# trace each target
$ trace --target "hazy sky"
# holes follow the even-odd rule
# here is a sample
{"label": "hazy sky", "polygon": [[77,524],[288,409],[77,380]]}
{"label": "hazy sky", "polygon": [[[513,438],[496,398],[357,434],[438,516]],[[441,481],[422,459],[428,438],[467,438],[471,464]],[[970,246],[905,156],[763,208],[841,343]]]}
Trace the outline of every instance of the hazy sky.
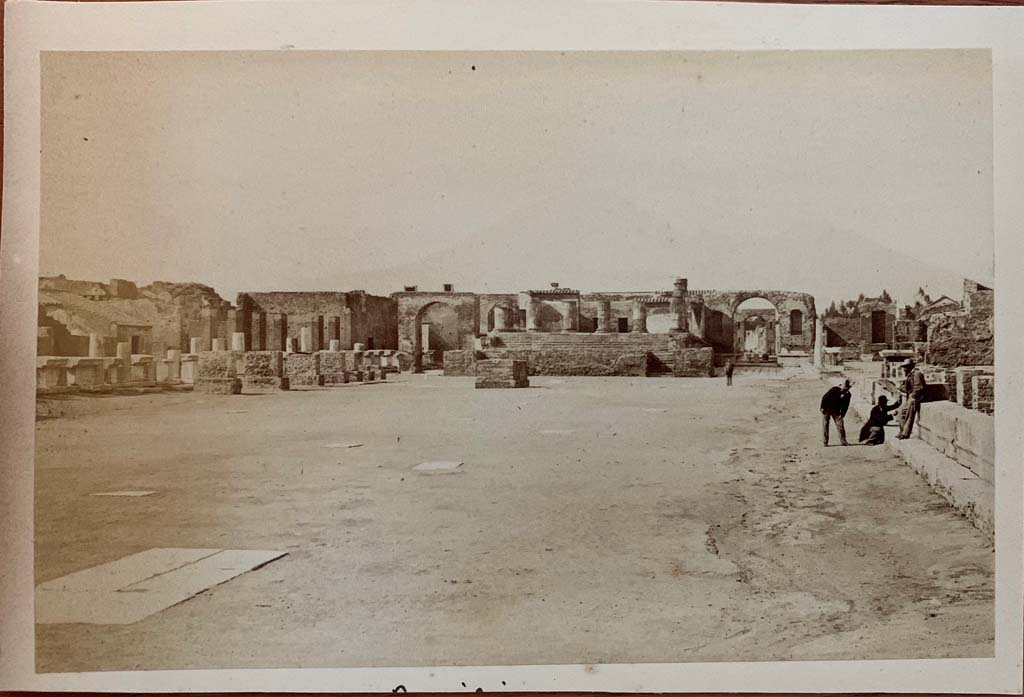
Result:
{"label": "hazy sky", "polygon": [[993,239],[991,78],[989,54],[983,51],[526,53],[288,52],[252,53],[48,53],[43,62],[43,188],[41,274],[76,278],[196,281],[212,285],[226,298],[245,290],[367,290],[385,295],[407,284],[495,292],[546,286],[552,280],[582,290],[668,289],[674,276],[687,276],[693,288],[772,288],[811,291],[820,301],[887,289],[901,298],[920,285],[958,297],[961,276],[991,280]]}

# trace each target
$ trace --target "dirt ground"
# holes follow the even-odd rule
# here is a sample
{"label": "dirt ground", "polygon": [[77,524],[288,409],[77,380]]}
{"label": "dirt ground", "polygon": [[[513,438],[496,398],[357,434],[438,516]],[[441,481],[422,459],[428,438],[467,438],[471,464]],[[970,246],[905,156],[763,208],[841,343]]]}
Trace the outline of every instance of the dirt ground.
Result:
{"label": "dirt ground", "polygon": [[[992,656],[994,554],[988,541],[885,448],[821,446],[817,403],[825,386],[816,378],[739,377],[730,389],[720,379],[532,378],[529,390],[474,390],[471,378],[403,374],[386,383],[235,397],[183,393],[119,397],[80,397],[46,403],[37,433],[36,576],[41,582],[153,547],[278,549],[289,555],[132,625],[38,625],[38,671],[252,667],[310,667],[594,663]],[[464,460],[461,474],[421,474],[411,467],[426,460]],[[91,492],[141,489],[159,492],[142,498],[92,497]],[[362,443],[357,449],[324,447],[347,440]]]}

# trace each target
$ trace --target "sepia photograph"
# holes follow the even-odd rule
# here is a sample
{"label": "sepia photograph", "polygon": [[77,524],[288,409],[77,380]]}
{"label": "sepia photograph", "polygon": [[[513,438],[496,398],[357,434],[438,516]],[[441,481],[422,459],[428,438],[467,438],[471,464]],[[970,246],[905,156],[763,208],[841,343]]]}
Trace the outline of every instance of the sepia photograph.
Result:
{"label": "sepia photograph", "polygon": [[1022,604],[1021,347],[1024,202],[1017,196],[1024,171],[1024,42],[1010,42],[1024,16],[959,8],[837,8],[701,3],[547,1],[538,17],[431,0],[382,7],[368,2],[25,3],[5,16],[3,243],[0,262],[0,689],[102,692],[941,692],[1022,694]]}
{"label": "sepia photograph", "polygon": [[35,656],[39,672],[223,668],[760,661],[987,657],[994,654],[994,333],[991,55],[983,50],[927,51],[599,52],[51,52],[41,58],[41,182],[35,478]]}

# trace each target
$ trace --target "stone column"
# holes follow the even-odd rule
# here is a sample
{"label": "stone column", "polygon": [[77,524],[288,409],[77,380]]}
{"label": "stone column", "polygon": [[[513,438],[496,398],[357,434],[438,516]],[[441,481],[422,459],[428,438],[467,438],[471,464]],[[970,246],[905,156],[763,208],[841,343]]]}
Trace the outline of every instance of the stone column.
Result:
{"label": "stone column", "polygon": [[313,340],[312,335],[312,328],[309,326],[304,326],[300,328],[299,345],[299,351],[303,353],[312,353],[312,344]]}
{"label": "stone column", "polygon": [[341,320],[340,316],[330,316],[327,321],[327,340],[329,346],[331,341],[335,340],[339,340],[339,349],[340,351],[341,328]]}
{"label": "stone column", "polygon": [[647,309],[642,299],[637,298],[633,300],[632,311],[632,318],[630,330],[635,333],[647,333]]}
{"label": "stone column", "polygon": [[612,333],[612,321],[611,304],[610,300],[597,300],[597,324],[596,333]]}
{"label": "stone column", "polygon": [[232,351],[245,351],[245,336],[244,332],[236,332],[238,331],[232,333],[232,342],[231,340]]}
{"label": "stone column", "polygon": [[820,370],[823,364],[823,357],[824,339],[825,335],[824,330],[823,321],[821,317],[817,317],[815,321],[815,328],[814,349],[813,358],[814,366]]}
{"label": "stone column", "polygon": [[526,308],[527,312],[527,331],[542,331],[541,313],[542,301],[531,297]]}
{"label": "stone column", "polygon": [[224,339],[220,338],[214,338],[212,341],[212,351],[225,351],[226,347]]}
{"label": "stone column", "polygon": [[675,332],[684,332],[688,331],[688,298],[687,279],[683,278],[677,278],[674,283],[674,287],[670,306],[670,310],[675,316],[675,323],[671,330]]}
{"label": "stone column", "polygon": [[565,301],[563,304],[563,314],[562,331],[567,332],[578,332],[578,302],[574,300],[572,301]]}
{"label": "stone column", "polygon": [[131,380],[131,361],[130,344],[127,342],[118,342],[116,348],[116,366],[117,382],[120,384],[128,384]]}
{"label": "stone column", "polygon": [[99,336],[95,333],[90,333],[89,338],[89,356],[94,358],[103,356],[102,343]]}

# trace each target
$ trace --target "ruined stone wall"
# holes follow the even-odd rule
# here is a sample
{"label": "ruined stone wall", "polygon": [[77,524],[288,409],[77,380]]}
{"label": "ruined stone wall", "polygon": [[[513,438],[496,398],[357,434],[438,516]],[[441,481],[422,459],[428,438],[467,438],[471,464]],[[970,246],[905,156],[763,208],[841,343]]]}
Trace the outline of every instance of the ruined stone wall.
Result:
{"label": "ruined stone wall", "polygon": [[926,359],[929,364],[939,365],[950,368],[961,366],[986,365],[994,365],[994,325],[991,310],[983,308],[975,313],[966,311],[933,315],[929,320],[927,333],[928,341],[926,352]]}
{"label": "ruined stone wall", "polygon": [[454,332],[458,349],[472,349],[479,328],[480,308],[479,297],[473,293],[439,292],[401,292],[392,294],[397,306],[398,348],[413,355],[414,361],[421,361],[422,344],[419,329],[424,312],[432,305],[439,304],[450,308],[455,316]]}
{"label": "ruined stone wall", "polygon": [[[778,312],[780,342],[783,350],[803,352],[812,352],[814,344],[816,312],[814,298],[810,294],[790,291],[761,290],[727,291],[701,290],[700,294],[703,298],[706,309],[723,314],[723,335],[735,337],[735,328],[729,320],[736,315],[737,307],[746,300],[756,298],[764,299],[773,304]],[[800,334],[790,333],[790,318],[792,310],[797,310],[801,313]],[[719,349],[731,351],[733,346],[725,347],[724,336],[709,334],[704,337]]]}
{"label": "ruined stone wall", "polygon": [[538,348],[490,349],[484,352],[488,359],[497,358],[523,360],[527,363],[530,375],[593,376],[646,376],[650,374],[650,358],[646,351],[613,347],[598,348],[593,347],[570,350],[555,348]]}
{"label": "ruined stone wall", "polygon": [[443,353],[443,368],[445,376],[470,376],[475,375],[476,352],[472,350],[450,350]]}

